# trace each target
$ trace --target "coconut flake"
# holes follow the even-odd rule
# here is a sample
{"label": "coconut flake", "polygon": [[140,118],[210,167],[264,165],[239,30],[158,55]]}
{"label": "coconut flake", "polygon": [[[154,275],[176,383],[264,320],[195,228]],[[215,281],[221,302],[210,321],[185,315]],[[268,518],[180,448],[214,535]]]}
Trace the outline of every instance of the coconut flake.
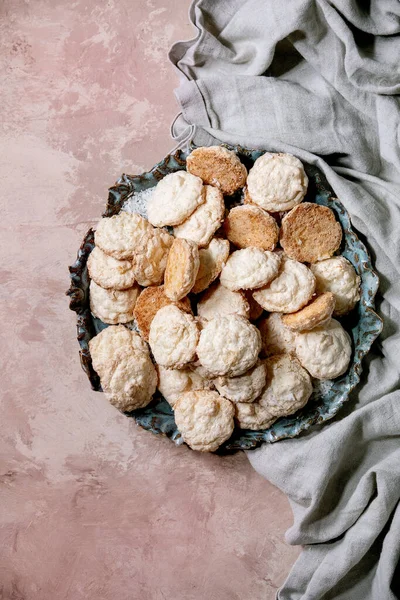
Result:
{"label": "coconut flake", "polygon": [[142,190],[138,192],[134,192],[134,194],[127,198],[122,207],[122,210],[128,213],[136,213],[147,219],[147,205],[154,191],[154,188],[147,188],[149,189]]}

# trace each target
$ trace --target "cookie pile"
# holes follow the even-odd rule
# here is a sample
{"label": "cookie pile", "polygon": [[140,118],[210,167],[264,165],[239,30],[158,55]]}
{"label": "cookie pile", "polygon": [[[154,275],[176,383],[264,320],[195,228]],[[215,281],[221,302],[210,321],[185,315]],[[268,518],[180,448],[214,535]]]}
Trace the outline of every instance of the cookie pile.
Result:
{"label": "cookie pile", "polygon": [[[295,413],[307,403],[312,393],[312,379],[332,379],[346,373],[352,350],[350,337],[337,319],[352,310],[359,299],[360,280],[351,264],[342,256],[336,254],[341,244],[342,230],[330,208],[304,201],[309,181],[300,160],[290,154],[266,153],[256,160],[249,173],[234,152],[221,146],[194,149],[187,159],[187,170],[166,175],[155,187],[147,206],[148,220],[138,214],[121,211],[118,215],[100,220],[95,235],[95,247],[88,259],[90,306],[94,316],[111,325],[91,340],[89,345],[94,369],[99,375],[103,389],[112,404],[124,412],[147,406],[157,388],[174,410],[176,424],[185,442],[195,450],[214,451],[231,436],[234,426],[255,430],[268,428],[279,417]],[[242,203],[227,210],[224,197],[242,190]]]}

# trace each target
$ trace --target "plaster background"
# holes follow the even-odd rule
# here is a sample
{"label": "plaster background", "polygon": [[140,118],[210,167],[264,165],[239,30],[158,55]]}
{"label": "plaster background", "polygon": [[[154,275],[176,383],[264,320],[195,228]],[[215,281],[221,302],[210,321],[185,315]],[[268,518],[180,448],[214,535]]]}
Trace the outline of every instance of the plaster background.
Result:
{"label": "plaster background", "polygon": [[227,458],[198,454],[143,431],[109,405],[103,396],[92,392],[79,364],[74,314],[69,312],[65,291],[69,285],[67,266],[72,263],[85,231],[97,222],[105,204],[108,189],[122,172],[135,173],[149,169],[173,147],[168,128],[178,109],[172,92],[178,81],[166,54],[173,41],[194,36],[187,18],[188,1],[156,0],[3,0],[0,6],[0,180],[2,195],[0,288],[1,350],[0,531],[0,599],[8,600],[272,600],[299,552],[285,544],[283,537],[292,520],[286,497],[254,472],[243,453]]}

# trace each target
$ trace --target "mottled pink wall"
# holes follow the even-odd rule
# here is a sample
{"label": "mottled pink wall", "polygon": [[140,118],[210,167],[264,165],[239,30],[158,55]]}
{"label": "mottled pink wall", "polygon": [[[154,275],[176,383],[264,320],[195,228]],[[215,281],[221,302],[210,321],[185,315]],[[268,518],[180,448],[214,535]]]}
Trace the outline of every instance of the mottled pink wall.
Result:
{"label": "mottled pink wall", "polygon": [[149,168],[171,148],[169,125],[177,111],[172,89],[178,82],[166,56],[172,41],[193,36],[187,17],[188,2],[165,0],[3,0],[0,6],[0,173],[2,208],[0,225],[2,350],[0,492],[1,520],[0,599],[8,600],[271,600],[298,553],[282,541],[292,517],[285,497],[253,471],[243,453],[227,458],[199,455],[143,431],[107,404],[103,396],[92,392],[79,364],[74,315],[68,311],[64,292],[68,285],[67,266],[72,262],[84,232],[101,216],[108,188],[123,171],[133,173]]}

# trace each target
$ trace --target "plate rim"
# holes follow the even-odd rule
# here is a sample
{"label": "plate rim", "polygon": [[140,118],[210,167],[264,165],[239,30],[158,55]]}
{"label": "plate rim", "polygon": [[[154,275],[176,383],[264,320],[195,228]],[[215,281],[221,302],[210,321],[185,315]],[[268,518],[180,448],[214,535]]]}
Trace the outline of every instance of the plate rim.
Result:
{"label": "plate rim", "polygon": [[[342,398],[334,406],[335,410],[323,418],[317,413],[299,423],[296,431],[273,435],[272,430],[274,423],[269,429],[253,431],[234,429],[239,432],[250,432],[251,440],[235,440],[234,434],[216,453],[225,454],[233,451],[254,449],[264,443],[274,443],[283,439],[293,439],[316,424],[324,423],[334,418],[360,381],[360,377],[363,369],[362,362],[383,329],[383,318],[375,311],[375,298],[379,288],[379,277],[373,266],[369,250],[354,229],[348,211],[335,195],[325,176],[318,167],[302,161],[308,171],[314,171],[315,183],[319,192],[328,194],[327,201],[338,203],[348,226],[348,230],[341,224],[346,234],[352,236],[356,243],[367,256],[368,262],[363,264],[363,272],[369,272],[375,284],[368,298],[368,303],[364,303],[365,311],[369,313],[375,322],[376,330],[369,333],[368,342],[360,349],[356,362],[353,356],[354,376]],[[80,348],[79,354],[81,365],[89,380],[93,390],[102,391],[99,377],[93,368],[90,352],[86,340],[87,334],[93,337],[94,328],[90,310],[87,305],[83,284],[87,284],[86,261],[94,245],[94,229],[90,227],[79,248],[76,261],[69,267],[71,283],[66,293],[70,298],[69,308],[77,314],[77,337]],[[162,179],[168,173],[184,169],[187,155],[196,147],[192,144],[187,152],[180,149],[166,156],[150,170],[138,175],[123,174],[109,190],[106,207],[101,217],[108,217],[119,213],[125,200],[134,195],[137,185],[141,189],[149,182]],[[140,415],[146,412],[146,408],[125,415],[134,417],[138,425],[152,432],[172,437],[176,443],[181,443],[180,436],[173,436],[170,431],[155,430],[152,420],[141,420]],[[252,149],[226,144],[219,144],[250,160],[254,160],[254,154],[263,155],[267,150]],[[269,431],[271,439],[264,438]]]}

